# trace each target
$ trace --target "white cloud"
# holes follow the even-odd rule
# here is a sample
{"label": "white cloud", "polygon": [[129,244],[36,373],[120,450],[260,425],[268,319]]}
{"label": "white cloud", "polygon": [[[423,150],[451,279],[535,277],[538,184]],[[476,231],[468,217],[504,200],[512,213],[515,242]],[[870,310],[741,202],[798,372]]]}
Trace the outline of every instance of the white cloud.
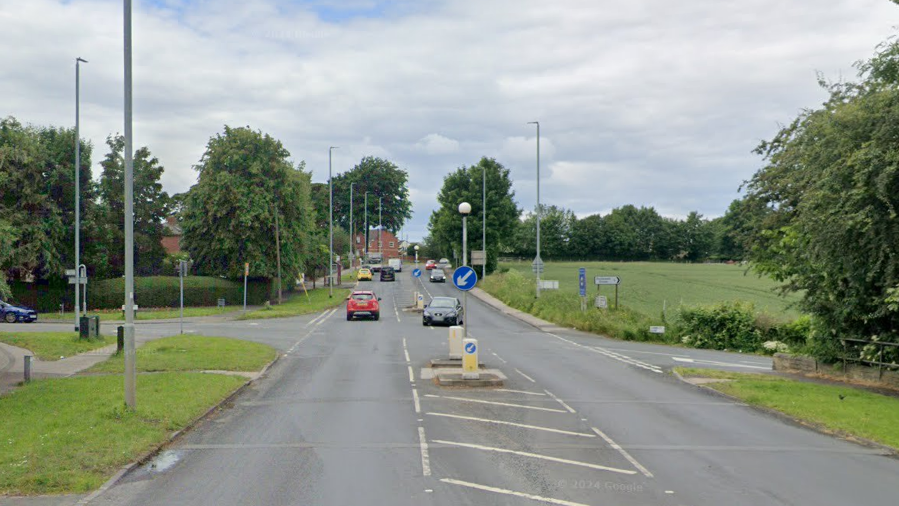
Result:
{"label": "white cloud", "polygon": [[[739,186],[762,162],[749,151],[804,107],[815,107],[825,96],[816,83],[816,70],[833,79],[854,76],[853,61],[869,57],[899,22],[899,8],[884,0],[833,0],[825,6],[814,0],[754,0],[737,4],[712,0],[666,1],[588,0],[497,2],[469,0],[391,4],[378,13],[376,1],[358,0],[321,20],[327,2],[287,3],[270,0],[160,0],[134,3],[134,92],[136,145],[147,145],[166,167],[163,184],[170,193],[185,191],[197,177],[190,167],[198,161],[208,140],[225,125],[249,125],[281,139],[296,160],[305,160],[319,182],[327,178],[328,146],[342,146],[334,155],[335,172],[343,172],[365,155],[385,156],[409,171],[416,216],[407,229],[412,237],[422,237],[443,175],[490,155],[511,169],[520,206],[531,209],[535,202],[534,165],[535,131],[528,121],[541,121],[541,201],[571,208],[580,215],[625,204],[652,205],[661,213],[682,216],[695,209],[706,215],[722,214]],[[82,67],[82,134],[95,144],[94,164],[103,158],[106,135],[122,131],[122,12],[118,0],[0,0],[0,47],[6,48],[0,84],[0,114],[36,124],[71,125],[74,121],[74,57],[91,61]]]}

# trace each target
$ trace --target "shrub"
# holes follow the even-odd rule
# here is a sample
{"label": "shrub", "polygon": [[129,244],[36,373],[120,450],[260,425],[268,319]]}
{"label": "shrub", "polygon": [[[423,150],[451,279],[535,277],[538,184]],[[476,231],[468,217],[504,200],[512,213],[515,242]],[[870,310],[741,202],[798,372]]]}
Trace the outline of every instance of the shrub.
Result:
{"label": "shrub", "polygon": [[[216,306],[219,298],[224,298],[229,306],[242,305],[243,299],[243,283],[215,277],[189,276],[184,279],[184,306]],[[135,277],[135,301],[141,307],[179,307],[180,290],[179,278],[173,276]],[[124,278],[115,278],[97,282],[88,289],[88,301],[90,309],[116,309],[122,307],[124,296]],[[258,279],[248,282],[247,297],[248,304],[258,305],[271,298],[272,283],[268,280]]]}
{"label": "shrub", "polygon": [[682,333],[682,342],[696,348],[724,350],[736,350],[752,352],[763,350],[763,332],[755,326],[756,318],[753,305],[737,301],[708,305],[685,307],[681,309],[678,323]]}

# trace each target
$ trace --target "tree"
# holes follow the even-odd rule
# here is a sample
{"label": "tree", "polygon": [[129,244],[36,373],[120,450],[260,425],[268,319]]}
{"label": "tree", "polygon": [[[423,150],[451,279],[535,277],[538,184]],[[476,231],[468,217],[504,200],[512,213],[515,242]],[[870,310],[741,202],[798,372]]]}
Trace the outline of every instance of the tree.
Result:
{"label": "tree", "polygon": [[[556,260],[572,258],[572,251],[570,247],[574,224],[578,220],[572,211],[552,205],[541,205],[541,229],[540,233],[541,243],[541,258],[547,260]],[[520,255],[530,257],[536,257],[536,213],[529,213],[520,224],[516,236],[518,243],[516,248]]]}
{"label": "tree", "polygon": [[198,181],[188,192],[182,213],[183,246],[190,253],[197,271],[205,274],[239,278],[243,276],[245,262],[250,264],[250,275],[271,279],[277,276],[276,247],[276,214],[280,241],[281,270],[291,279],[306,270],[306,262],[314,253],[311,189],[311,174],[305,171],[303,162],[294,167],[288,160],[290,155],[281,142],[260,131],[254,131],[247,127],[233,128],[226,126],[223,133],[210,138],[204,155],[195,168],[199,172]]}
{"label": "tree", "polygon": [[852,337],[896,342],[899,314],[893,299],[899,288],[899,256],[895,247],[899,231],[899,134],[899,42],[895,41],[881,47],[870,61],[858,64],[860,83],[821,83],[831,96],[819,109],[804,111],[770,141],[762,142],[755,151],[767,162],[747,184],[746,205],[753,209],[764,209],[751,242],[751,258],[756,269],[782,282],[783,291],[802,293],[801,308],[813,315],[821,331],[817,333],[816,349],[822,358],[835,358],[839,348],[839,337]]}
{"label": "tree", "polygon": [[[160,274],[166,255],[161,243],[163,235],[163,223],[169,212],[169,198],[159,181],[164,171],[157,158],[153,157],[147,147],[140,147],[133,155],[134,268],[137,275]],[[102,240],[104,255],[107,261],[103,267],[96,268],[107,277],[116,277],[124,274],[124,252],[125,248],[124,225],[124,154],[125,140],[122,135],[107,137],[108,152],[101,164],[103,169],[99,186],[100,211],[106,219]]]}
{"label": "tree", "polygon": [[512,242],[520,213],[515,200],[509,171],[494,159],[484,157],[475,165],[460,168],[445,177],[442,188],[438,194],[439,208],[432,212],[429,223],[430,235],[426,244],[429,251],[433,251],[434,256],[449,256],[455,251],[462,252],[462,225],[458,207],[461,202],[470,202],[472,210],[467,220],[468,228],[468,251],[483,248],[482,227],[484,212],[482,200],[483,175],[486,170],[487,207],[486,232],[488,258],[487,273],[493,271],[496,267],[499,252]]}
{"label": "tree", "polygon": [[603,217],[599,214],[595,214],[576,221],[572,224],[571,243],[571,253],[574,258],[585,259],[593,259],[608,258],[606,254],[602,249],[602,241],[605,231]]}
{"label": "tree", "polygon": [[[16,232],[8,222],[0,220],[0,266],[6,265],[7,260],[12,256],[13,250],[13,244],[17,241],[17,236]],[[4,270],[0,268],[0,299],[10,299],[11,293]]]}
{"label": "tree", "polygon": [[713,238],[712,234],[712,230],[709,226],[707,221],[702,219],[702,215],[693,210],[688,216],[686,220],[678,225],[682,251],[684,258],[692,262],[702,261],[708,258],[711,252]]}

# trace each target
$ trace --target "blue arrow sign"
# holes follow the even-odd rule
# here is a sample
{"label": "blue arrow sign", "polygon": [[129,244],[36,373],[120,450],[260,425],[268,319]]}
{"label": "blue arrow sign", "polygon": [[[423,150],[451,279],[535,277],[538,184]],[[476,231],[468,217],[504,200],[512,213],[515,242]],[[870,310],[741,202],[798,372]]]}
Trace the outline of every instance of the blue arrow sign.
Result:
{"label": "blue arrow sign", "polygon": [[579,290],[582,297],[586,296],[586,272],[585,268],[579,268]]}
{"label": "blue arrow sign", "polygon": [[477,348],[475,344],[476,343],[467,343],[465,347],[465,352],[468,354],[474,354]]}
{"label": "blue arrow sign", "polygon": [[454,286],[463,291],[467,291],[473,289],[477,282],[477,276],[472,267],[464,266],[457,269],[454,273],[452,278]]}
{"label": "blue arrow sign", "polygon": [[422,271],[421,270],[416,268],[412,272],[413,277],[420,277],[422,273]]}

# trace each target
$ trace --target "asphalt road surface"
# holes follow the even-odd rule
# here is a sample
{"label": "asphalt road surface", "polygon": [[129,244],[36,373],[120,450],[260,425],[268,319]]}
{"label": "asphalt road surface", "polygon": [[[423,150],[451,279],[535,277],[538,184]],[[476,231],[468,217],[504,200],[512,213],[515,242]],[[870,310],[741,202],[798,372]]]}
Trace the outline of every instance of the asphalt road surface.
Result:
{"label": "asphalt road surface", "polygon": [[[460,505],[551,504],[562,505],[749,505],[895,505],[899,496],[899,461],[879,451],[822,435],[681,383],[662,369],[689,363],[743,370],[771,367],[765,358],[609,341],[563,329],[541,330],[507,317],[469,296],[468,333],[479,340],[482,361],[509,376],[504,389],[445,389],[429,380],[427,361],[447,356],[447,329],[422,326],[419,314],[405,311],[418,284],[404,271],[395,283],[367,282],[383,299],[381,321],[346,321],[343,307],[321,314],[282,320],[192,323],[185,328],[201,334],[235,336],[273,344],[284,354],[267,375],[237,397],[232,405],[177,441],[156,459],[134,471],[91,503],[99,505]],[[138,334],[163,335],[177,328],[177,324],[139,325]],[[424,282],[431,295],[459,295],[451,284],[435,285]]]}

